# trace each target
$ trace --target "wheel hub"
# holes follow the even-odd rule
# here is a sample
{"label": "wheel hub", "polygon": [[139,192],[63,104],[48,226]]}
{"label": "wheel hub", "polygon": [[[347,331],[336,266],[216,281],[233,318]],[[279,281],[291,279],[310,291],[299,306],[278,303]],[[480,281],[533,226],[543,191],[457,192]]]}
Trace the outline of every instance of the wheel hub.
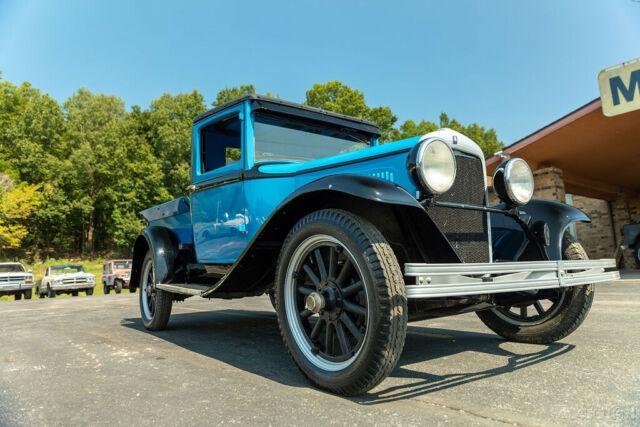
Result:
{"label": "wheel hub", "polygon": [[320,293],[316,292],[312,292],[312,293],[308,295],[305,301],[305,308],[309,310],[315,314],[319,313],[325,306],[325,298]]}

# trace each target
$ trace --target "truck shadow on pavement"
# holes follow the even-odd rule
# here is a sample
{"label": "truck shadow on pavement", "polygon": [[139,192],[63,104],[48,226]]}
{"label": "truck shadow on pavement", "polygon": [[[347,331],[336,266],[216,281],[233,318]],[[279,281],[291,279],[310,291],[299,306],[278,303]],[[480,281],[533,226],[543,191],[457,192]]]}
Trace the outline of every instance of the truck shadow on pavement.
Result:
{"label": "truck shadow on pavement", "polygon": [[[527,368],[565,354],[574,349],[575,345],[559,343],[548,345],[520,345],[518,354],[503,348],[506,341],[494,334],[409,325],[403,353],[395,369],[384,382],[366,395],[349,399],[358,403],[368,405],[406,399],[463,385]],[[172,314],[167,330],[159,332],[146,331],[139,318],[123,319],[122,325],[154,336],[188,350],[285,385],[297,387],[312,387],[297,369],[288,354],[281,338],[275,313],[267,311],[226,310]],[[473,352],[499,357],[493,365],[501,366],[464,372],[462,364],[458,373],[440,374],[437,366],[430,366],[428,362],[457,355],[466,352]],[[458,364],[455,359],[450,364]],[[447,371],[457,371],[455,367]]]}

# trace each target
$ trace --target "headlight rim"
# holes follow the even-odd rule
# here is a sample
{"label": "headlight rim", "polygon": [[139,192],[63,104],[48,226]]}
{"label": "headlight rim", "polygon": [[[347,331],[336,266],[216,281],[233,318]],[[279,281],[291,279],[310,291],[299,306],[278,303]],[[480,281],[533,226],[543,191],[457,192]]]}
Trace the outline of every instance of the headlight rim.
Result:
{"label": "headlight rim", "polygon": [[[428,138],[420,142],[417,146],[418,147],[415,153],[415,173],[417,180],[421,187],[432,195],[438,195],[443,194],[450,190],[454,184],[457,174],[457,163],[455,153],[449,144],[441,138],[435,137]],[[429,183],[425,175],[425,169],[423,166],[423,158],[424,150],[431,144],[437,142],[442,143],[448,150],[451,155],[451,158],[453,162],[453,174],[449,187],[442,191],[434,189]]]}
{"label": "headlight rim", "polygon": [[[497,167],[493,175],[493,189],[500,199],[502,201],[512,206],[522,206],[527,204],[533,197],[535,189],[535,183],[532,170],[528,163],[524,159],[517,157],[506,160]],[[531,180],[532,187],[531,192],[527,200],[523,201],[518,198],[513,191],[512,185],[509,183],[512,170],[515,164],[520,162],[525,165],[529,173]],[[506,194],[502,194],[503,190]]]}

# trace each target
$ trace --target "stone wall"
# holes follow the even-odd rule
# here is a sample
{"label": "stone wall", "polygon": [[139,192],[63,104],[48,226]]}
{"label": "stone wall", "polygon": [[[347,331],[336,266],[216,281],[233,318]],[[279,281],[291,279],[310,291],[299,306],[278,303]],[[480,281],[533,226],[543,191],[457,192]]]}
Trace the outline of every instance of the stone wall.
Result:
{"label": "stone wall", "polygon": [[591,223],[576,223],[576,233],[579,240],[587,252],[590,258],[613,258],[616,248],[616,241],[613,234],[612,221],[608,202],[604,200],[595,199],[577,195],[572,196],[573,206],[584,211],[592,219]]}

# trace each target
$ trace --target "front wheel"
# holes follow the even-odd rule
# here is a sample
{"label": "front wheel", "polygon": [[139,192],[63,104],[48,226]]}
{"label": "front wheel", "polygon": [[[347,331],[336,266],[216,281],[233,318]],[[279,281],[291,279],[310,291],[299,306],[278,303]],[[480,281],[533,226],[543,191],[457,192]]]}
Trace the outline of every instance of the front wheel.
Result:
{"label": "front wheel", "polygon": [[[477,314],[484,324],[496,333],[509,340],[518,342],[540,344],[548,344],[559,340],[571,334],[584,320],[592,304],[594,296],[594,285],[585,285],[561,289],[557,289],[540,291],[541,298],[505,307],[500,307],[478,312]],[[573,260],[585,260],[589,258],[579,242],[572,242],[565,238],[563,249],[564,259]]]}
{"label": "front wheel", "polygon": [[634,257],[637,267],[640,268],[640,244],[639,242],[634,250]]}
{"label": "front wheel", "polygon": [[356,395],[366,392],[382,381],[395,367],[404,346],[407,324],[407,302],[402,273],[391,247],[382,235],[373,225],[361,218],[341,210],[321,210],[306,216],[295,225],[284,242],[279,258],[276,275],[276,303],[281,333],[290,354],[301,371],[317,386],[342,395]]}
{"label": "front wheel", "polygon": [[86,295],[89,296],[93,295],[94,289],[95,288],[87,288],[86,291]]}
{"label": "front wheel", "polygon": [[116,294],[120,294],[122,290],[122,282],[118,280],[118,281],[115,282],[115,287],[114,285],[115,292]]}
{"label": "front wheel", "polygon": [[168,323],[171,311],[173,299],[171,293],[155,288],[156,280],[155,270],[151,251],[148,251],[143,261],[142,272],[140,280],[140,287],[139,298],[141,315],[142,321],[146,329],[155,331],[165,329]]}
{"label": "front wheel", "polygon": [[27,289],[29,290],[24,291],[24,298],[28,300],[32,298],[32,289]]}
{"label": "front wheel", "polygon": [[16,292],[14,295],[14,297],[16,301],[21,300],[22,296],[22,292]]}
{"label": "front wheel", "polygon": [[55,290],[54,292],[49,286],[47,289],[47,293],[49,298],[55,298],[56,296]]}

